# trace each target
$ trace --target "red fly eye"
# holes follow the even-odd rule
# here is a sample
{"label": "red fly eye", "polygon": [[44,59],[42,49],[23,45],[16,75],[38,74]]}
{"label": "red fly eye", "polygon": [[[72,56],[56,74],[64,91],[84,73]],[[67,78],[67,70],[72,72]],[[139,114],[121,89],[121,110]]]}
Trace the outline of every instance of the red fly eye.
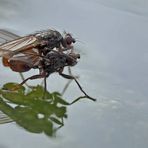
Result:
{"label": "red fly eye", "polygon": [[72,39],[73,41],[72,37],[68,36],[66,39],[66,43],[69,45],[73,42]]}
{"label": "red fly eye", "polygon": [[71,44],[76,42],[74,38],[71,38],[73,37],[69,34],[68,33],[65,39],[67,44],[67,45],[71,45]]}

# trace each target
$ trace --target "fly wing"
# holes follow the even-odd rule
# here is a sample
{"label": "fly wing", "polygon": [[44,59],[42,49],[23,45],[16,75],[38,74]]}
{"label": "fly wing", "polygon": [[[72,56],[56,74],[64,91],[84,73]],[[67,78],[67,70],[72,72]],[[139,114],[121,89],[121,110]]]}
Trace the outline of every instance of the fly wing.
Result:
{"label": "fly wing", "polygon": [[[14,34],[4,30],[0,30],[0,40],[2,44],[0,46],[0,56],[5,57],[10,57],[14,55],[19,53],[20,52],[31,49],[37,45],[36,42],[37,44],[37,38],[32,35],[23,37],[20,37]],[[4,42],[4,40],[6,41],[7,39],[7,42]],[[2,43],[3,42],[5,43]]]}
{"label": "fly wing", "polygon": [[33,68],[39,68],[37,67],[41,65],[41,57],[38,55],[32,54],[32,56],[29,52],[29,54],[21,52],[22,53],[19,53],[13,56],[7,60],[7,65],[3,62],[5,65],[10,67],[12,71],[19,72],[26,72]]}
{"label": "fly wing", "polygon": [[0,56],[6,57],[10,56],[10,57],[14,55],[19,53],[20,52],[31,49],[36,46],[36,41],[37,41],[36,37],[32,36],[24,36],[26,37],[22,37],[11,41],[0,45]]}
{"label": "fly wing", "polygon": [[12,63],[14,67],[14,64],[13,64],[15,61],[15,65],[20,65],[20,67],[22,63],[28,66],[30,69],[36,67],[37,65],[38,67],[40,63],[42,59],[42,58],[39,54],[38,49],[32,48],[34,49],[24,51],[17,54],[8,59],[8,63],[9,62],[11,66]]}
{"label": "fly wing", "polygon": [[21,62],[25,62],[32,67],[39,64],[41,58],[40,58],[39,54],[38,49],[32,47],[35,45],[36,39],[33,35],[22,37],[19,36],[15,34],[5,30],[0,29],[0,56],[4,57],[3,58],[3,65],[6,66],[10,66],[9,60],[16,60]]}
{"label": "fly wing", "polygon": [[0,44],[5,43],[12,40],[19,38],[20,36],[17,35],[13,33],[3,29],[0,29]]}

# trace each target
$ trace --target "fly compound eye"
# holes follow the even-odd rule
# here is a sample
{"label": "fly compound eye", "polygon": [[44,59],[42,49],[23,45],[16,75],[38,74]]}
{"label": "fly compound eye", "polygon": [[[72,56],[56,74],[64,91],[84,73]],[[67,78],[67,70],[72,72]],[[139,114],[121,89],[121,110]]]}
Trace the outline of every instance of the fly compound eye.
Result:
{"label": "fly compound eye", "polygon": [[65,38],[67,45],[71,45],[71,44],[76,42],[74,38],[69,34],[67,34]]}
{"label": "fly compound eye", "polygon": [[71,45],[72,41],[72,38],[70,37],[66,37],[66,41],[67,45]]}

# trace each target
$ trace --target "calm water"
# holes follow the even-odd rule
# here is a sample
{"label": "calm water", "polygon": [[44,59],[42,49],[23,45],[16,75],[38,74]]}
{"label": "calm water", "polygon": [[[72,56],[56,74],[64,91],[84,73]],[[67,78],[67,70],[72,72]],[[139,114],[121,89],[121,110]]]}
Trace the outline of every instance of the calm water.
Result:
{"label": "calm water", "polygon": [[[33,134],[26,131],[18,126],[14,123],[0,125],[0,148],[30,148],[34,147],[38,148],[42,147],[45,148],[49,147],[54,148],[84,148],[82,147],[91,148],[147,148],[148,142],[148,100],[147,102],[148,94],[147,88],[148,86],[148,72],[147,68],[148,60],[148,10],[148,4],[146,0],[126,0],[123,2],[120,0],[78,0],[73,1],[71,0],[56,1],[44,0],[41,1],[29,0],[16,1],[0,0],[0,28],[7,29],[21,35],[32,33],[35,31],[50,28],[54,28],[62,32],[65,30],[72,33],[80,42],[77,42],[76,47],[81,54],[81,58],[79,64],[73,68],[73,73],[80,76],[80,82],[85,90],[92,96],[98,99],[96,103],[86,100],[84,100],[68,108],[68,118],[65,122],[65,126],[57,132],[57,138],[50,138],[42,134]],[[61,91],[66,81],[62,78],[55,74],[48,79],[48,89],[52,91]],[[0,81],[0,85],[10,81],[19,82],[21,81],[18,75],[1,66]],[[74,82],[64,95],[71,101],[71,99],[81,94]],[[31,71],[28,75],[37,71]]]}

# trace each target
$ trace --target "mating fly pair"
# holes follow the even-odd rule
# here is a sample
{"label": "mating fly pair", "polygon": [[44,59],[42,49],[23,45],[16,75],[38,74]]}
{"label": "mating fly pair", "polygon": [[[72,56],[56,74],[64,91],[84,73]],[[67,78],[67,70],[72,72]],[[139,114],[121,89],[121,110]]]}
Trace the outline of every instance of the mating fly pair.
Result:
{"label": "mating fly pair", "polygon": [[32,69],[39,69],[39,74],[34,75],[24,80],[20,85],[22,85],[28,81],[29,80],[44,78],[45,86],[46,89],[46,78],[51,74],[55,72],[56,72],[63,77],[67,79],[74,79],[77,84],[86,97],[94,101],[96,100],[86,94],[74,76],[65,74],[63,72],[64,68],[67,66],[71,67],[77,64],[77,60],[80,58],[80,54],[76,54],[74,51],[73,47],[73,43],[75,43],[75,39],[68,33],[64,33],[63,37],[58,31],[49,29],[22,37],[20,37],[10,32],[4,30],[0,30],[1,35],[0,39],[5,39],[5,37],[9,38],[9,41],[6,42],[0,45],[0,56],[2,57],[3,65],[11,68],[13,71],[18,72],[26,72]]}

